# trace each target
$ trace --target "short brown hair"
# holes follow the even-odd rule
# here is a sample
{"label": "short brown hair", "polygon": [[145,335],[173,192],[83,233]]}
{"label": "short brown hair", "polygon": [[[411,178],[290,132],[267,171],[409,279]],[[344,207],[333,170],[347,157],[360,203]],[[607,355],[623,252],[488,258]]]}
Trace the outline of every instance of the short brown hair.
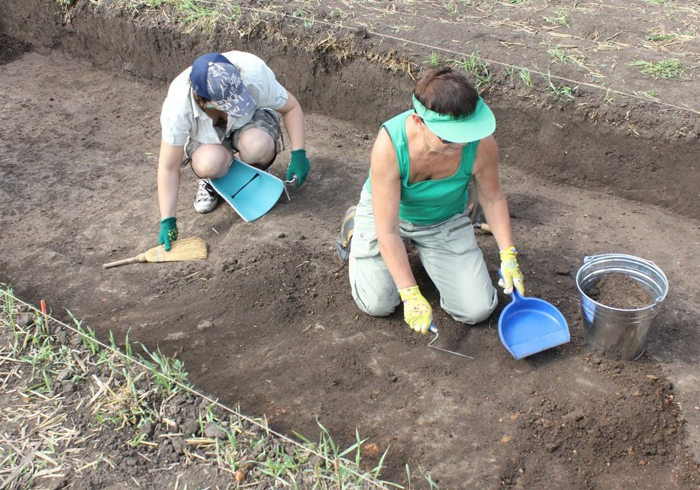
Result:
{"label": "short brown hair", "polygon": [[415,97],[428,109],[440,114],[451,115],[455,117],[461,117],[469,115],[475,111],[479,98],[478,92],[462,73],[455,71],[450,67],[431,68],[424,71],[417,82],[414,92]]}

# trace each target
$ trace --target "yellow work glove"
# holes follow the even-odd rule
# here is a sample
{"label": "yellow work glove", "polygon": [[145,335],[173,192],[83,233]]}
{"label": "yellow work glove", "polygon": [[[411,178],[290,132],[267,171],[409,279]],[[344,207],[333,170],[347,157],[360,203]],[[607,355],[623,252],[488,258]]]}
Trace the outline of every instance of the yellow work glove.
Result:
{"label": "yellow work glove", "polygon": [[521,273],[517,259],[517,252],[515,247],[511,247],[500,251],[501,265],[500,269],[501,277],[499,281],[499,286],[504,288],[504,294],[511,294],[513,291],[514,286],[523,297],[525,293],[522,271]]}
{"label": "yellow work glove", "polygon": [[404,320],[413,330],[422,334],[427,333],[432,321],[432,309],[429,303],[422,295],[418,286],[412,286],[398,291],[403,302],[404,308]]}

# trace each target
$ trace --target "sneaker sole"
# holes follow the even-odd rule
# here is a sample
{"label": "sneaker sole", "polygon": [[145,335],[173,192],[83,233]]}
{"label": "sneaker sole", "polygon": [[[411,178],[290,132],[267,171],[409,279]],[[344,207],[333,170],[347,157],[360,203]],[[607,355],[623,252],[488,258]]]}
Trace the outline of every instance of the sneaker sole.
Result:
{"label": "sneaker sole", "polygon": [[347,247],[352,237],[354,230],[354,219],[356,215],[356,206],[351,206],[346,212],[344,216],[339,237],[341,237],[343,247]]}
{"label": "sneaker sole", "polygon": [[336,239],[336,251],[338,256],[343,263],[347,263],[350,253],[352,236],[354,231],[354,219],[356,215],[356,206],[352,206],[345,213],[341,227],[341,230]]}

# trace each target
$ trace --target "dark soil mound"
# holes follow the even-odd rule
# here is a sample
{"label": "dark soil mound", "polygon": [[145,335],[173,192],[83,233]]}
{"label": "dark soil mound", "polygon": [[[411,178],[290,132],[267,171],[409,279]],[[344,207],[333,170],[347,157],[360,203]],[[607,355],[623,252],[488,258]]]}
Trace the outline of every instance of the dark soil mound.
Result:
{"label": "dark soil mound", "polygon": [[15,39],[0,32],[0,65],[10,62],[18,58],[23,54],[31,50],[31,45],[25,42]]}
{"label": "dark soil mound", "polygon": [[648,291],[637,281],[628,275],[615,273],[606,275],[592,285],[587,293],[590,298],[602,304],[613,308],[628,309],[637,309],[645,307],[652,303],[652,299]]}

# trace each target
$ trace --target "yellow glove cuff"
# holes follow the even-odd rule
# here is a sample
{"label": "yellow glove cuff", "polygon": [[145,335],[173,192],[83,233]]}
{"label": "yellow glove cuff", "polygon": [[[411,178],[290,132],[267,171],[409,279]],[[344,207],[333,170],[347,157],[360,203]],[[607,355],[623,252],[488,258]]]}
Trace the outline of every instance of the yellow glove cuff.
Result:
{"label": "yellow glove cuff", "polygon": [[420,292],[418,285],[413,286],[398,290],[399,293],[402,300],[405,301],[415,298],[418,296],[422,296]]}
{"label": "yellow glove cuff", "polygon": [[504,262],[508,260],[517,260],[517,252],[516,248],[513,246],[503,250],[500,250],[500,257],[502,262]]}

